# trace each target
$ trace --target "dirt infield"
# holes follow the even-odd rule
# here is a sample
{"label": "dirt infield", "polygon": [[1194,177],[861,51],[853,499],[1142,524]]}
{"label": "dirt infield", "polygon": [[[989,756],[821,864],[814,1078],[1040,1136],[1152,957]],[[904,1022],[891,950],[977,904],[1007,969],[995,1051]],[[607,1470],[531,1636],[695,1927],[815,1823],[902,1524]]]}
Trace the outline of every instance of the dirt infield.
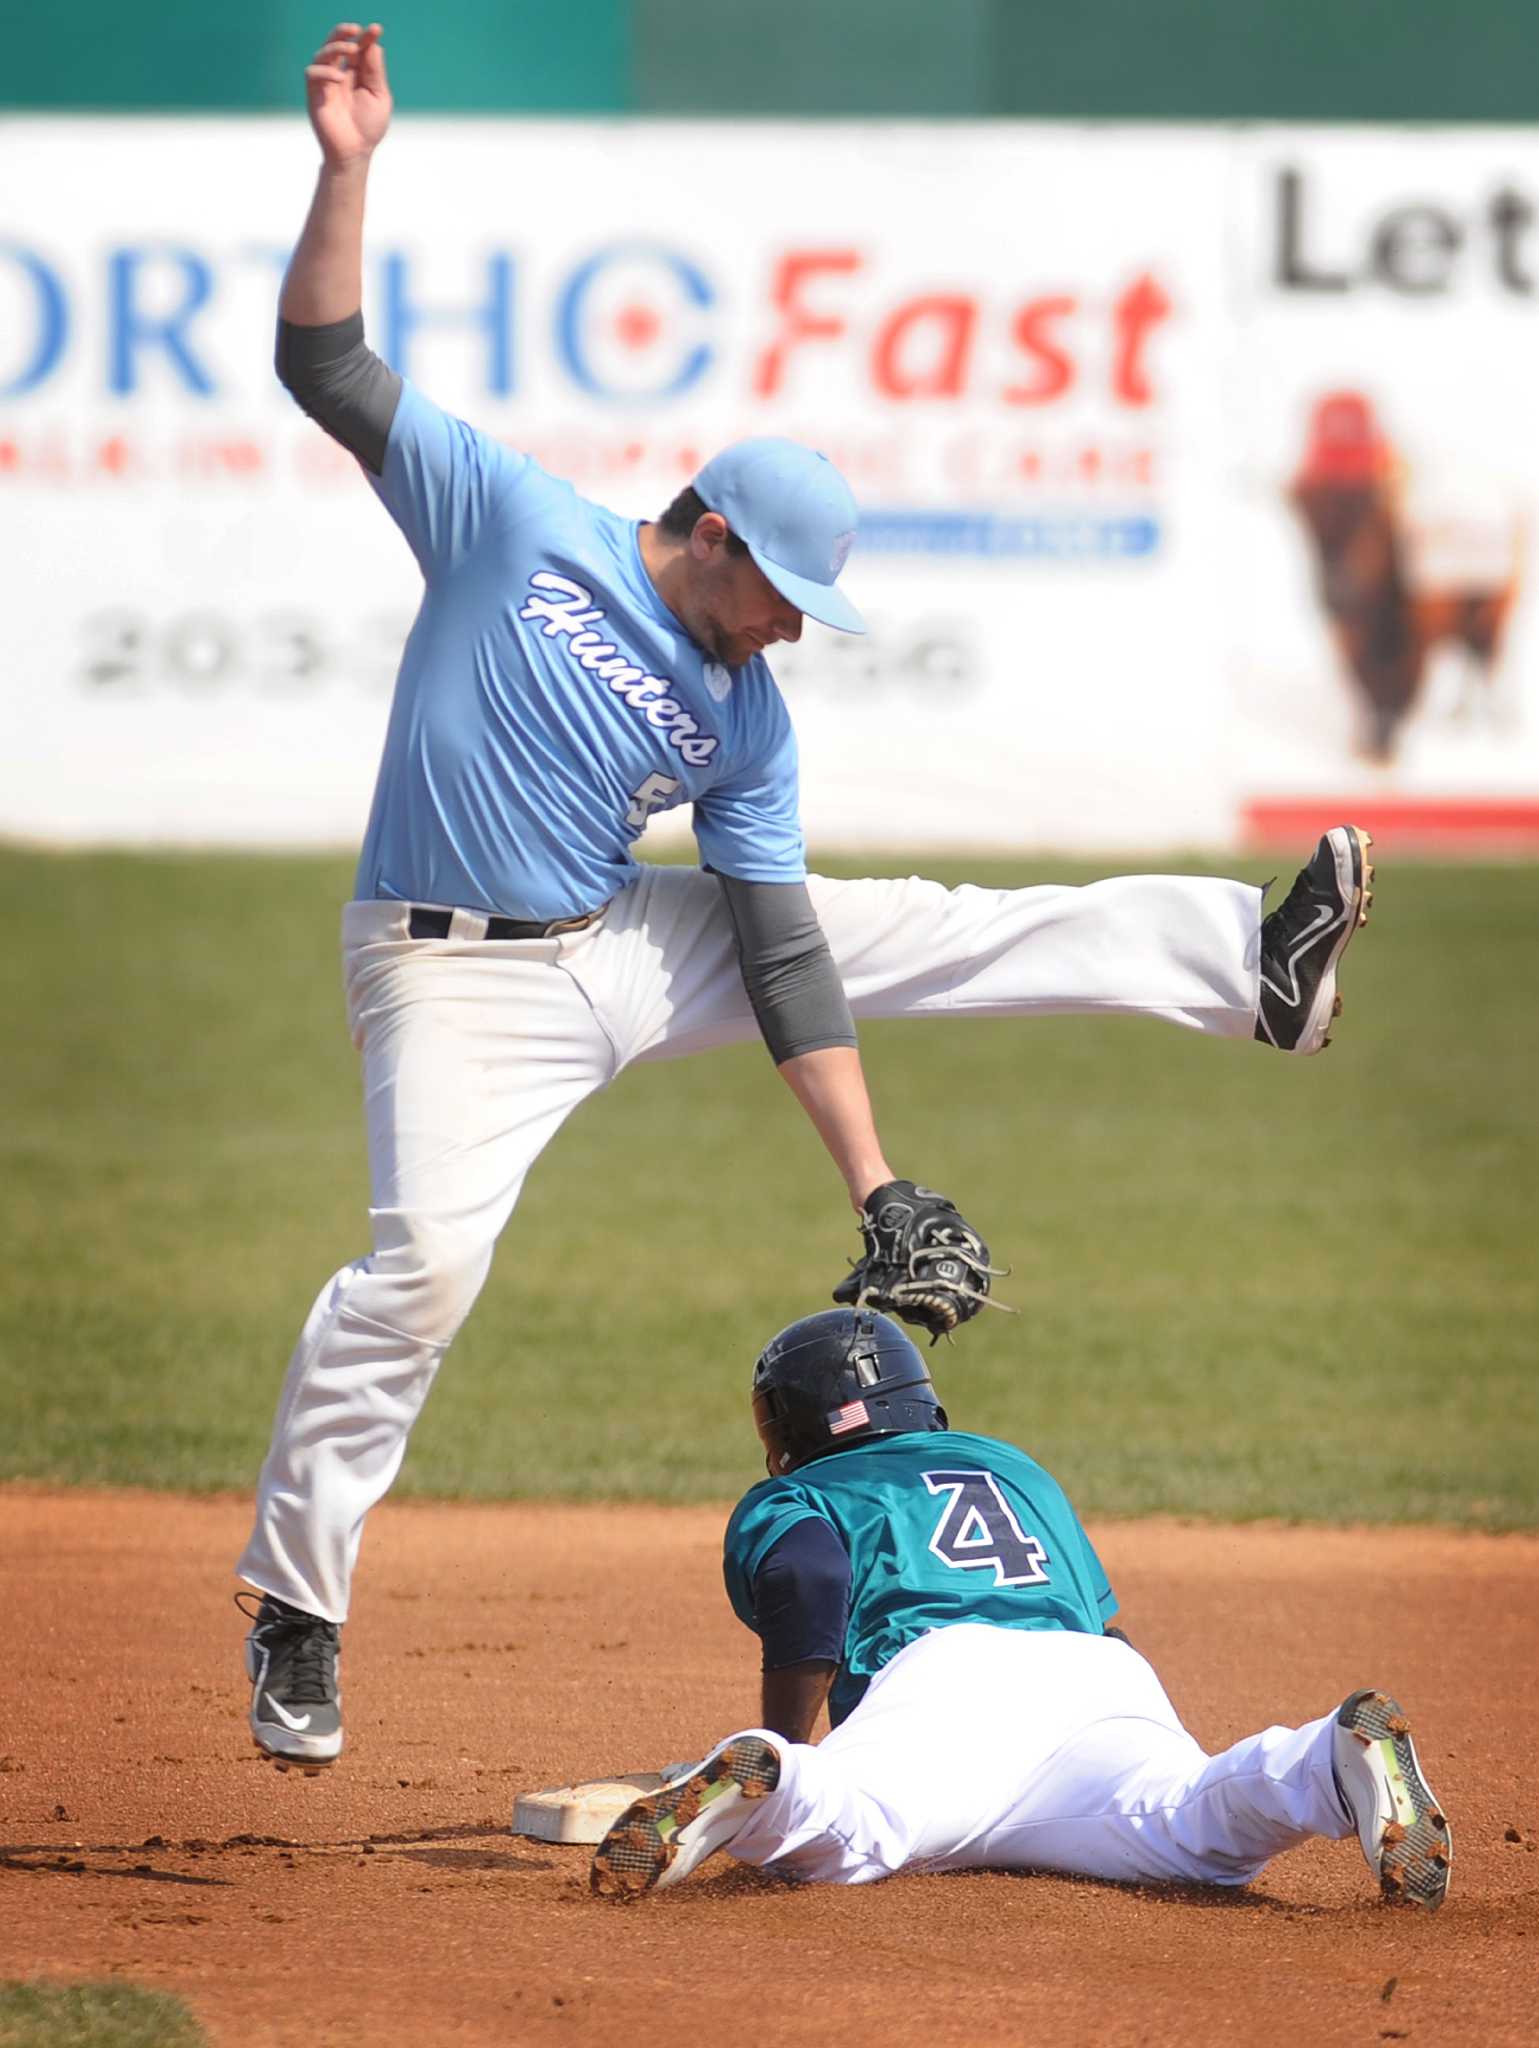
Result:
{"label": "dirt infield", "polygon": [[1269,1722],[1308,1719],[1360,1682],[1392,1685],[1412,1708],[1424,1764],[1453,1816],[1457,1859],[1450,1902],[1436,1919],[1380,1906],[1354,1843],[1314,1844],[1277,1861],[1250,1891],[1158,1894],[1035,1875],[916,1877],[848,1891],[792,1887],[719,1861],[679,1892],[619,1910],[587,1894],[586,1854],[509,1836],[514,1791],[692,1755],[754,1715],[754,1649],[719,1592],[719,1511],[388,1505],[372,1519],[345,1661],[349,1753],[333,1773],[311,1780],[275,1774],[249,1746],[229,1564],[245,1532],[246,1503],[13,1490],[0,1494],[0,1977],[116,1977],[183,1995],[221,2048],[269,2044],[678,2043],[986,2044],[1333,2043],[1530,2043],[1539,1996],[1539,1799],[1531,1729],[1539,1670],[1539,1538],[1119,1523],[1093,1528],[1134,1635],[1209,1748]]}

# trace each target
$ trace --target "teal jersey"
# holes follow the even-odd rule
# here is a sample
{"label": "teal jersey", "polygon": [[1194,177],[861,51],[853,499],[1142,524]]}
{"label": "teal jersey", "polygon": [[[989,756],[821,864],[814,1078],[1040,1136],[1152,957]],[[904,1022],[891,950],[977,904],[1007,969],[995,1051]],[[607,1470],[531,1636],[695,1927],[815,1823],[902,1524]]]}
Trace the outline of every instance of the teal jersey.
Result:
{"label": "teal jersey", "polygon": [[835,1530],[851,1559],[850,1607],[843,1650],[830,1697],[830,1720],[837,1726],[858,1703],[872,1677],[906,1645],[935,1628],[965,1623],[1098,1634],[1118,1608],[1105,1571],[1059,1483],[1022,1451],[1004,1442],[964,1432],[907,1433],[856,1444],[753,1487],[736,1506],[724,1542],[724,1577],[734,1611],[749,1628],[755,1627],[753,1585],[760,1566],[777,1541],[801,1519],[821,1519]]}

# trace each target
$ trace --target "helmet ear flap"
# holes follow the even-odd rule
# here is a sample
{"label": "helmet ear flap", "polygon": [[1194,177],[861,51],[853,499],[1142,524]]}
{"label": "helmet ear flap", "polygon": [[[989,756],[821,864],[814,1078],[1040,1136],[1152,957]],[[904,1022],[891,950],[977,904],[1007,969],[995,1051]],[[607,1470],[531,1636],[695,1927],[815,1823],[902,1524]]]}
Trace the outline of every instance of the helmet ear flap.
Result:
{"label": "helmet ear flap", "polygon": [[949,1429],[949,1421],[945,1407],[937,1404],[934,1413],[934,1420],[932,1426],[932,1430],[944,1431]]}

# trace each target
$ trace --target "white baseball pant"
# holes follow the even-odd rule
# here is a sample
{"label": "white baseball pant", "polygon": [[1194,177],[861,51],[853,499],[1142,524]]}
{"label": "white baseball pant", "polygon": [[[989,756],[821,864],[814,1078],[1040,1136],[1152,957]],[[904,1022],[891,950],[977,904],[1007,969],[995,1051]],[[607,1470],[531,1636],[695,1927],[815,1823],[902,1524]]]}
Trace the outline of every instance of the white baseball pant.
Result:
{"label": "white baseball pant", "polygon": [[1336,1839],[1356,1832],[1333,1786],[1333,1713],[1296,1730],[1274,1726],[1210,1757],[1183,1727],[1150,1665],[1130,1646],[1110,1638],[969,1624],[937,1629],[909,1645],[884,1667],[850,1717],[814,1748],[755,1730],[781,1752],[778,1788],[752,1807],[725,1851],[735,1858],[811,1881],[856,1885],[912,1869],[1037,1869],[1131,1882],[1193,1881],[1239,1886],[1253,1879],[1274,1855],[1316,1834]]}
{"label": "white baseball pant", "polygon": [[[585,930],[539,941],[485,942],[480,914],[457,910],[447,940],[412,940],[404,903],[350,903],[343,915],[344,975],[353,1038],[361,1054],[372,1188],[373,1251],[331,1278],[313,1306],[288,1370],[259,1487],[254,1532],[236,1570],[252,1584],[318,1616],[343,1621],[364,1518],[390,1486],[441,1359],[476,1298],[528,1170],[567,1115],[631,1062],[693,1053],[756,1036],[718,882],[695,868],[648,868]],[[811,877],[808,885],[856,1018],[1118,1012],[1158,1016],[1218,1036],[1251,1037],[1258,1002],[1260,891],[1237,881],[1133,876],[1077,888],[949,889],[923,879],[842,881]]]}

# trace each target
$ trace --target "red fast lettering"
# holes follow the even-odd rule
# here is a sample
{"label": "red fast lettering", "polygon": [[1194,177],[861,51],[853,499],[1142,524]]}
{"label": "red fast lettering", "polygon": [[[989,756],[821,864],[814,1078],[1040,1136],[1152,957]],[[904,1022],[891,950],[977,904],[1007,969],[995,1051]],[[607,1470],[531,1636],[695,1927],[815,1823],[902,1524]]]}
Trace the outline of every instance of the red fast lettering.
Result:
{"label": "red fast lettering", "polygon": [[[972,293],[930,292],[905,299],[880,318],[870,341],[866,367],[874,393],[890,401],[955,401],[965,397],[979,373],[976,357],[988,310]],[[776,319],[775,331],[753,363],[752,390],[761,400],[785,393],[793,357],[805,346],[851,338],[867,354],[849,312],[835,309],[826,293],[816,301],[817,287],[862,271],[865,258],[853,248],[788,250],[781,256],[772,276],[770,296]],[[1009,316],[1008,334],[1022,373],[999,387],[999,399],[1011,407],[1041,407],[1074,389],[1082,373],[1081,353],[1069,328],[1086,310],[1079,296],[1055,292],[1020,303]],[[1156,401],[1149,363],[1151,338],[1175,310],[1170,297],[1152,272],[1142,272],[1118,295],[1109,308],[1110,348],[1105,370],[1110,396],[1122,406],[1144,409]]]}
{"label": "red fast lettering", "polygon": [[783,389],[787,364],[793,349],[808,341],[837,339],[845,332],[846,322],[838,315],[815,312],[804,303],[801,292],[816,277],[826,274],[848,275],[860,268],[861,259],[857,251],[845,249],[788,251],[780,260],[770,296],[781,317],[780,330],[759,358],[753,376],[753,390],[758,397],[772,397]]}
{"label": "red fast lettering", "polygon": [[965,387],[978,315],[978,304],[970,297],[934,294],[913,299],[896,308],[880,328],[873,347],[872,376],[876,390],[887,398],[960,398]]}

